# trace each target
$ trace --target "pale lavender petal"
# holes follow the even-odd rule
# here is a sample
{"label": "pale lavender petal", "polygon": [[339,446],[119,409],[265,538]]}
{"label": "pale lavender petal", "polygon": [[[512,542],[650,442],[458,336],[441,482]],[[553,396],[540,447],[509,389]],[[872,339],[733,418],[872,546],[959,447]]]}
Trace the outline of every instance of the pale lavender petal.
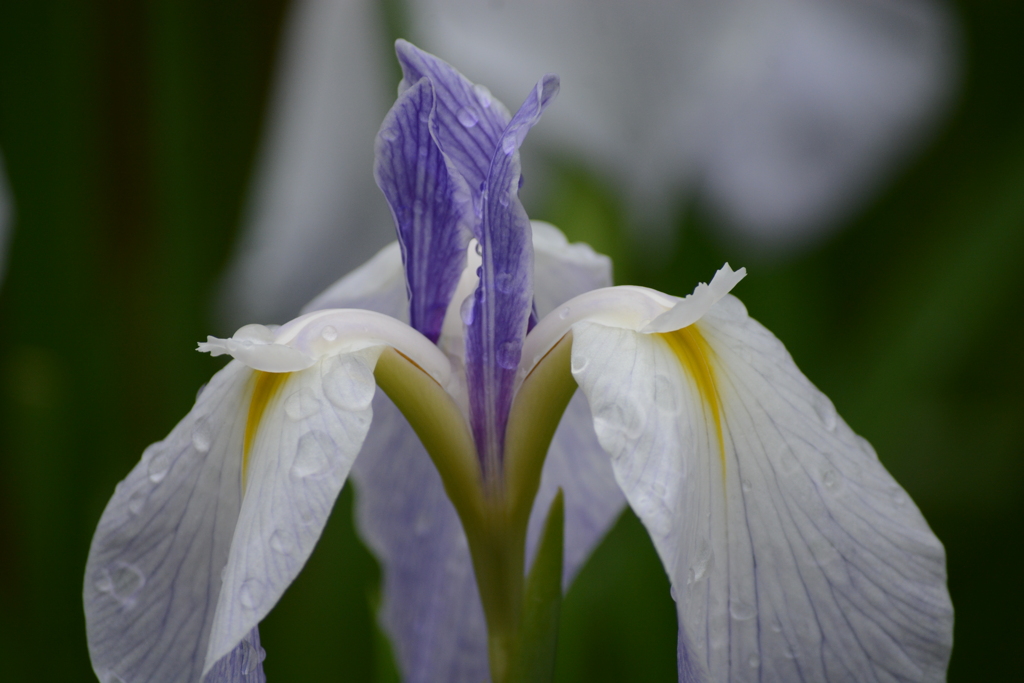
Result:
{"label": "pale lavender petal", "polygon": [[450,173],[446,162],[430,133],[430,118],[435,99],[430,81],[424,78],[402,92],[381,126],[376,145],[375,177],[391,208],[402,247],[410,304],[410,325],[434,342],[438,339],[446,310],[464,266],[466,247],[471,236],[473,217],[469,191],[461,177]]}
{"label": "pale lavender petal", "polygon": [[520,166],[518,150],[528,132],[558,91],[558,78],[549,74],[538,83],[502,134],[483,187],[482,200],[482,227],[478,236],[482,259],[479,284],[474,295],[471,316],[467,319],[466,364],[470,403],[471,425],[485,471],[496,467],[501,458],[501,447],[517,368],[532,306],[533,255],[530,222],[518,197]]}
{"label": "pale lavender petal", "polygon": [[378,312],[408,323],[408,301],[400,247],[399,242],[392,242],[363,265],[340,279],[308,303],[302,310],[303,314],[318,310],[344,308],[356,308]]}
{"label": "pale lavender petal", "polygon": [[566,410],[557,429],[544,465],[541,483],[529,522],[527,551],[527,567],[531,566],[539,537],[552,501],[559,487],[563,490],[565,510],[563,586],[566,591],[592,551],[621,513],[626,501],[616,481],[608,458],[597,439],[589,406],[582,392],[577,391]]}
{"label": "pale lavender petal", "polygon": [[220,660],[213,666],[204,679],[204,683],[267,683],[262,663],[267,656],[260,643],[258,627],[254,627],[244,639],[227,655]]}
{"label": "pale lavender petal", "polygon": [[397,662],[406,683],[478,683],[488,680],[486,627],[465,535],[431,460],[405,419],[387,397],[379,393],[374,402],[374,423],[351,473],[357,484],[356,517],[359,532],[383,566],[384,598],[380,616],[381,624],[392,640]]}
{"label": "pale lavender petal", "polygon": [[464,178],[472,192],[476,195],[487,178],[493,155],[499,140],[510,120],[509,113],[500,102],[492,98],[486,89],[473,84],[447,63],[403,40],[396,42],[396,50],[404,75],[400,89],[412,88],[421,78],[428,78],[433,87],[435,105],[431,120],[432,132],[439,147],[458,175]]}

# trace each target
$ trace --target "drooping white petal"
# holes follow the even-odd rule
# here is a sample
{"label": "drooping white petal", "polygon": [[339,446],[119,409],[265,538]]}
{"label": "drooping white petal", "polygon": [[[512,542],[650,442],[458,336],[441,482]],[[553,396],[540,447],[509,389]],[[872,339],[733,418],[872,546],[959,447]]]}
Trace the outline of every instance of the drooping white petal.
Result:
{"label": "drooping white petal", "polygon": [[94,669],[101,681],[146,682],[200,681],[221,586],[221,572],[225,566],[241,502],[241,457],[253,372],[238,362],[232,362],[211,379],[192,410],[164,440],[149,447],[134,470],[118,485],[101,518],[89,552],[84,583],[84,600],[89,648]]}
{"label": "drooping white petal", "polygon": [[284,35],[267,125],[247,212],[246,227],[225,280],[221,306],[225,319],[236,324],[251,320],[278,322],[291,318],[301,305],[338,275],[357,266],[387,242],[393,228],[386,204],[373,179],[374,138],[394,88],[389,78],[388,52],[379,5],[371,0],[302,0],[293,4]]}
{"label": "drooping white petal", "polygon": [[661,216],[685,192],[704,194],[723,215],[748,234],[790,243],[847,214],[918,140],[952,90],[956,61],[953,22],[943,3],[919,0],[901,2],[789,0],[633,0],[525,0],[499,3],[474,0],[416,0],[409,3],[414,38],[452,63],[463,65],[471,78],[486,80],[503,99],[525,90],[538,73],[557,72],[566,86],[535,142],[575,154],[597,165],[628,194],[638,212]]}
{"label": "drooping white petal", "polygon": [[376,387],[372,372],[383,346],[375,346],[355,352],[326,356],[309,369],[287,375],[261,375],[257,381],[272,383],[247,456],[247,468],[243,471],[245,492],[227,563],[206,659],[207,670],[234,647],[266,615],[300,571],[319,538],[336,499],[367,434],[372,416],[371,403]]}
{"label": "drooping white petal", "polygon": [[692,327],[666,336],[584,322],[574,325],[572,371],[591,404],[597,436],[610,457],[620,486],[648,530],[672,582],[680,624],[680,681],[943,681],[951,644],[952,610],[945,584],[944,551],[913,503],[877,459],[873,449],[838,417],[832,403],[801,374],[779,341],[749,316],[737,299],[727,295]]}

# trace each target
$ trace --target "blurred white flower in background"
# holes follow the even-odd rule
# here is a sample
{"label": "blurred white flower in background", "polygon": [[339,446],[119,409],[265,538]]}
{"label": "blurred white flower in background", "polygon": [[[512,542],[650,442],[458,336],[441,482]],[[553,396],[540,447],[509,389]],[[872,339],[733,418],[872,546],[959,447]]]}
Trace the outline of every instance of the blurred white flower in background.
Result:
{"label": "blurred white flower in background", "polygon": [[2,284],[5,271],[7,242],[8,242],[10,229],[10,223],[13,217],[13,211],[10,191],[7,184],[3,158],[0,154],[0,286]]}
{"label": "blurred white flower in background", "polygon": [[[765,253],[794,250],[823,238],[884,184],[934,127],[957,82],[957,37],[954,20],[945,4],[926,0],[410,0],[404,5],[410,37],[445,59],[465,65],[468,77],[493,83],[497,98],[517,102],[543,72],[557,72],[563,84],[562,96],[532,143],[557,157],[582,160],[610,185],[620,188],[632,220],[652,244],[663,244],[671,213],[688,201],[700,201],[718,216],[735,240]],[[369,173],[374,133],[397,81],[388,70],[383,12],[373,0],[298,0],[284,39],[271,113],[252,195],[246,230],[227,277],[221,311],[228,322],[286,320],[324,286],[357,265],[394,236],[386,206]],[[543,169],[527,169],[528,178],[543,174]]]}

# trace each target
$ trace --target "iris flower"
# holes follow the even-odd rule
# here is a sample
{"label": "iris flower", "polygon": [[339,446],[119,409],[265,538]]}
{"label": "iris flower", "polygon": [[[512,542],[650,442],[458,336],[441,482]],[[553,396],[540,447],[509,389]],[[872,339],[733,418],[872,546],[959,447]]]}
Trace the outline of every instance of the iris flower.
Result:
{"label": "iris flower", "polygon": [[[942,681],[951,646],[952,609],[945,583],[944,550],[913,503],[825,397],[800,373],[781,343],[728,294],[746,274],[726,266],[684,299],[639,287],[610,287],[610,263],[584,245],[570,245],[553,226],[530,222],[519,200],[519,145],[559,89],[554,75],[541,79],[515,114],[447,64],[401,40],[396,47],[404,75],[398,97],[377,135],[375,175],[395,218],[399,240],[312,302],[303,315],[277,328],[248,324],[228,339],[209,338],[199,350],[234,357],[198,395],[195,406],[164,440],[149,447],[104,510],[90,550],[83,588],[90,654],[101,681],[264,681],[258,626],[305,563],[350,472],[359,486],[359,528],[384,566],[385,598],[381,616],[406,681],[509,681],[528,633],[533,568],[557,546],[555,583],[566,585],[627,501],[647,529],[671,582],[679,623],[678,657],[680,681]],[[564,545],[548,545],[564,525]]]}

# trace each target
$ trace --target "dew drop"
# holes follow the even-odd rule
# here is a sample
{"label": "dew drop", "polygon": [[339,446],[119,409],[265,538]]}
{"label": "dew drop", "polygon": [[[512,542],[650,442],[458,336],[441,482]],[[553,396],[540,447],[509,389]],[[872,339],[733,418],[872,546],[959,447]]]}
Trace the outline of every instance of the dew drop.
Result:
{"label": "dew drop", "polygon": [[159,483],[165,478],[170,468],[171,455],[167,449],[160,449],[155,452],[149,461],[147,469],[149,480],[154,483]]}
{"label": "dew drop", "polygon": [[673,583],[670,587],[670,595],[673,601],[678,602],[677,590],[674,584]]}
{"label": "dew drop", "polygon": [[696,557],[694,562],[689,568],[687,585],[692,585],[700,581],[707,575],[708,571],[714,564],[714,556],[710,544],[706,539],[702,539],[698,548]]}
{"label": "dew drop", "polygon": [[570,308],[566,306],[561,309],[558,314],[559,319],[563,320],[567,319],[570,313]]}
{"label": "dew drop", "polygon": [[193,446],[198,453],[205,454],[210,450],[212,440],[211,431],[205,419],[197,422],[193,429],[191,439]]}
{"label": "dew drop", "polygon": [[892,495],[892,500],[895,505],[901,507],[905,505],[908,501],[908,497],[902,489],[897,489]]}
{"label": "dew drop", "polygon": [[[477,256],[482,256],[483,248],[482,249],[482,244],[478,241],[474,240],[475,244],[474,249]],[[479,271],[478,274],[479,276]]]}
{"label": "dew drop", "polygon": [[508,207],[510,203],[510,193],[502,193],[498,198],[499,204],[503,207]]}
{"label": "dew drop", "polygon": [[752,485],[749,481],[745,480],[742,483],[742,489],[744,493],[748,493],[752,491]]}
{"label": "dew drop", "polygon": [[457,112],[456,116],[460,124],[467,128],[471,128],[477,125],[479,118],[473,111],[467,108],[462,108]]}
{"label": "dew drop", "polygon": [[517,146],[517,142],[516,138],[514,134],[509,134],[504,137],[502,141],[502,148],[505,154],[510,155],[514,152]]}
{"label": "dew drop", "polygon": [[325,340],[329,342],[333,341],[338,338],[338,333],[335,327],[328,325],[321,330],[321,337]]}
{"label": "dew drop", "polygon": [[264,586],[258,579],[249,578],[244,581],[240,587],[239,598],[242,605],[249,609],[257,609],[263,601],[265,590]]}
{"label": "dew drop", "polygon": [[757,654],[751,654],[748,659],[748,664],[751,669],[757,669],[760,664],[760,660]]}
{"label": "dew drop", "polygon": [[249,324],[238,329],[234,334],[232,338],[237,341],[246,341],[262,343],[270,343],[274,341],[275,336],[274,332],[264,325],[258,324]]}
{"label": "dew drop", "polygon": [[381,138],[388,142],[394,142],[398,137],[397,133],[391,129],[386,129],[381,132]]}
{"label": "dew drop", "polygon": [[112,671],[108,671],[103,678],[104,683],[126,683],[124,679],[120,676]]}
{"label": "dew drop", "polygon": [[311,431],[303,435],[299,440],[295,458],[291,468],[291,474],[300,479],[318,475],[328,469],[329,464],[327,449],[332,442],[330,438],[326,433],[319,431]]}
{"label": "dew drop", "polygon": [[770,625],[770,629],[775,633],[780,633],[782,630],[781,624],[777,621],[773,621]]}
{"label": "dew drop", "polygon": [[137,592],[145,585],[145,575],[141,569],[130,563],[122,561],[117,561],[101,570],[94,583],[95,587],[102,592],[110,594],[125,607],[130,609],[135,605]]}
{"label": "dew drop", "polygon": [[499,344],[496,353],[496,359],[499,366],[507,370],[515,369],[518,365],[520,359],[521,351],[519,344],[514,341],[510,340]]}
{"label": "dew drop", "polygon": [[837,483],[837,478],[835,472],[831,470],[825,470],[822,475],[822,481],[825,487],[829,489],[834,489]]}
{"label": "dew drop", "polygon": [[749,620],[755,617],[757,613],[756,607],[748,603],[740,601],[736,601],[730,603],[730,612],[733,618],[739,621],[744,621]]}
{"label": "dew drop", "polygon": [[243,672],[247,675],[253,673],[257,668],[266,658],[266,652],[262,647],[256,646],[247,641],[242,641],[245,645],[243,652],[242,663]]}
{"label": "dew drop", "polygon": [[571,361],[571,371],[574,375],[583,373],[587,368],[589,364],[589,359],[579,354],[573,354]]}
{"label": "dew drop", "polygon": [[147,497],[146,491],[138,490],[131,495],[127,503],[127,508],[132,515],[138,515],[141,511]]}
{"label": "dew drop", "polygon": [[360,411],[366,409],[372,401],[376,386],[372,376],[365,366],[355,359],[344,359],[339,357],[332,368],[324,375],[323,381],[324,393],[329,401],[337,408],[344,411]]}
{"label": "dew drop", "polygon": [[290,555],[294,548],[294,540],[291,533],[282,529],[277,529],[271,536],[269,542],[271,549],[278,553],[285,555]]}
{"label": "dew drop", "polygon": [[474,84],[473,89],[480,106],[486,109],[490,107],[492,103],[492,95],[487,87],[479,84]]}
{"label": "dew drop", "polygon": [[285,413],[290,420],[297,421],[304,420],[317,412],[319,408],[319,402],[315,394],[309,389],[304,388],[290,395],[286,400],[284,406]]}
{"label": "dew drop", "polygon": [[512,273],[504,272],[506,273],[500,273],[495,279],[496,288],[503,293],[510,293],[514,288],[514,277]]}
{"label": "dew drop", "polygon": [[836,428],[837,422],[837,413],[833,403],[825,395],[819,395],[814,403],[814,408],[823,425],[828,431],[832,431]]}
{"label": "dew drop", "polygon": [[788,648],[788,647],[784,649],[783,654],[784,657],[791,660],[796,658],[796,656],[792,649]]}
{"label": "dew drop", "polygon": [[475,319],[475,314],[474,297],[471,295],[465,298],[460,307],[460,315],[463,322],[467,326],[472,325]]}

